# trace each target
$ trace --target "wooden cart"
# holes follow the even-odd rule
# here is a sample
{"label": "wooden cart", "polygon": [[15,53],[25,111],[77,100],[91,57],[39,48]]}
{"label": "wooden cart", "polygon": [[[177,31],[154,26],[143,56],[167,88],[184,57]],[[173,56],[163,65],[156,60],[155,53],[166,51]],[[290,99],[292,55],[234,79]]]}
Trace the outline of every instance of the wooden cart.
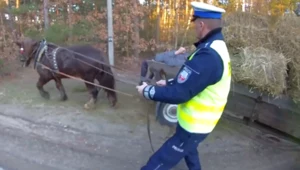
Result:
{"label": "wooden cart", "polygon": [[[300,139],[300,105],[295,104],[289,96],[284,96],[276,99],[267,95],[251,89],[247,86],[235,83],[232,83],[232,85],[227,104],[224,113],[224,115],[236,117],[242,119],[246,119],[252,121],[256,121],[283,132]],[[177,106],[176,104],[172,104],[157,102],[156,107],[156,115],[157,119],[161,124],[171,126],[177,124],[177,119],[176,112]],[[148,62],[149,69],[148,74],[151,72],[154,73],[154,79],[157,81],[161,79],[165,79],[174,78],[181,67],[174,67],[168,66],[163,63],[158,62],[150,60]]]}

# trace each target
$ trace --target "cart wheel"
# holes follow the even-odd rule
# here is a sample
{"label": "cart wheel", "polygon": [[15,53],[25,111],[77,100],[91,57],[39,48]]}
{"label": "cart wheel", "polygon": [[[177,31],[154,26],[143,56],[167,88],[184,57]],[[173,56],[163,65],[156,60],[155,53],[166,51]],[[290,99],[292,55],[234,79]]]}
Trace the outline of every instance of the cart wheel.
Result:
{"label": "cart wheel", "polygon": [[158,102],[156,105],[156,115],[157,119],[161,125],[173,126],[177,124],[178,120],[177,119],[177,105],[175,104],[170,104]]}

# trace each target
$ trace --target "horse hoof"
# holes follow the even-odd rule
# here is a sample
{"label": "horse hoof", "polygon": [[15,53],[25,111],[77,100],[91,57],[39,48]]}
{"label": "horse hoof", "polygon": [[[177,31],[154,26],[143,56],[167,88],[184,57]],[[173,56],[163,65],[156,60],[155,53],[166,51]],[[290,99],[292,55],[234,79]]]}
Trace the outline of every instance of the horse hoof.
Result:
{"label": "horse hoof", "polygon": [[46,99],[49,100],[50,98],[50,94],[47,92],[44,93],[43,92],[41,96]]}
{"label": "horse hoof", "polygon": [[95,105],[94,104],[86,103],[84,106],[85,109],[88,110],[96,108],[95,107]]}
{"label": "horse hoof", "polygon": [[112,109],[113,108],[116,106],[116,102],[112,102],[110,105]]}
{"label": "horse hoof", "polygon": [[85,109],[89,110],[89,108],[88,104],[85,104],[84,107]]}
{"label": "horse hoof", "polygon": [[67,95],[63,96],[59,99],[62,101],[65,101],[69,98],[66,96]]}

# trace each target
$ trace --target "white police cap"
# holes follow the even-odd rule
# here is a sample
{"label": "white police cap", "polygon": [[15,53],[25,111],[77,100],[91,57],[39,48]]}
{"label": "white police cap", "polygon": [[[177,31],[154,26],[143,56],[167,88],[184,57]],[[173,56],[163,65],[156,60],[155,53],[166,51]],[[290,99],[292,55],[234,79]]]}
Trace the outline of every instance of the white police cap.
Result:
{"label": "white police cap", "polygon": [[225,13],[225,10],[221,8],[217,7],[216,6],[201,2],[191,2],[191,4],[194,10],[194,14],[193,15],[194,17],[210,19],[221,19],[222,17],[222,13]]}

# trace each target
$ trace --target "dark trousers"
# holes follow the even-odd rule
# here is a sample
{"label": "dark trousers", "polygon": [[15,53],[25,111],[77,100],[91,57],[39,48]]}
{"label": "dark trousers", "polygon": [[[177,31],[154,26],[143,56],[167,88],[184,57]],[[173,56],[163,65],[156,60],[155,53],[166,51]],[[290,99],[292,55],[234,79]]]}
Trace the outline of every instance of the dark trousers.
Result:
{"label": "dark trousers", "polygon": [[[148,65],[147,60],[145,60],[142,62],[141,69],[141,80],[140,84],[142,81],[145,81],[149,78],[146,77],[148,69]],[[151,79],[155,76],[154,75],[152,72],[151,75],[150,74],[149,79]]]}
{"label": "dark trousers", "polygon": [[178,124],[176,130],[175,134],[164,143],[159,150],[158,150],[151,156],[146,165],[141,168],[141,170],[169,170],[179,163],[179,162],[183,157],[186,163],[189,170],[201,170],[201,167],[197,149],[199,143],[203,141],[209,134],[200,134],[190,133],[185,130]]}

